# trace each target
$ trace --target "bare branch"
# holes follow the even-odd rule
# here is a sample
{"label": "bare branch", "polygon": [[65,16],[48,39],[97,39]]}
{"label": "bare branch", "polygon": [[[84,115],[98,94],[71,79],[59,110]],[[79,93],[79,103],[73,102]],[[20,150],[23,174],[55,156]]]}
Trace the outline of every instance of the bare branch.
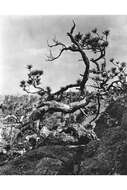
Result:
{"label": "bare branch", "polygon": [[120,82],[121,84],[121,81],[119,80],[115,81],[113,81],[107,88],[106,90],[109,91],[111,87],[115,87],[112,85],[117,84]]}
{"label": "bare branch", "polygon": [[74,28],[75,30],[76,25],[73,19],[73,25],[70,31],[70,34],[73,34]]}
{"label": "bare branch", "polygon": [[51,49],[50,51],[50,55],[48,57],[47,61],[53,61],[59,58],[64,51],[67,50],[68,50],[68,48],[64,48],[60,50],[60,52],[56,57],[52,55]]}
{"label": "bare branch", "polygon": [[61,42],[60,42],[55,39],[53,39],[54,44],[50,45],[52,44],[48,44],[50,43],[47,41],[48,47],[52,48],[53,47],[61,46],[66,48],[66,45]]}
{"label": "bare branch", "polygon": [[80,45],[74,38],[72,34],[68,32],[67,34],[70,38],[72,43],[75,44],[81,51]]}
{"label": "bare branch", "polygon": [[69,105],[60,102],[54,101],[48,101],[44,102],[37,107],[40,108],[40,111],[42,106],[42,110],[44,110],[44,106],[47,106],[47,108],[45,112],[61,112],[65,114],[69,113],[73,113],[78,110],[78,109],[83,108],[87,105],[89,104],[90,100],[90,99],[89,97],[86,101],[85,99],[79,102],[75,102],[68,104]]}
{"label": "bare branch", "polygon": [[81,107],[80,110],[83,114],[83,116],[84,114],[86,118],[87,116],[87,115]]}
{"label": "bare branch", "polygon": [[101,53],[99,57],[95,59],[92,58],[91,60],[96,66],[98,71],[100,71],[100,68],[98,63],[99,59],[100,61],[103,57],[104,59],[105,53],[104,51],[99,52]]}
{"label": "bare branch", "polygon": [[[74,39],[73,32],[75,28],[75,26],[76,26],[74,21],[73,20],[73,25],[70,32],[67,33],[67,34],[70,38],[70,39],[73,44],[72,46],[66,47],[65,44],[62,43],[57,41],[56,39],[53,40],[54,44],[48,46],[50,47],[50,48],[58,46],[62,46],[62,48],[57,56],[53,56],[52,52],[51,51],[50,49],[50,55],[48,57],[48,61],[53,61],[57,59],[61,56],[63,52],[69,50],[73,52],[79,52],[81,54],[83,61],[85,65],[85,69],[82,80],[80,84],[80,88],[81,93],[83,93],[85,85],[88,79],[89,73],[89,69],[90,65],[89,60],[84,51],[83,48],[81,48],[80,44]],[[69,86],[71,85],[68,85],[67,89],[70,88],[73,88]],[[77,85],[74,85],[74,87],[78,87],[79,85],[75,84]],[[66,87],[65,87],[63,91],[65,91]],[[60,90],[59,92],[61,93],[62,91]],[[56,95],[58,93],[57,91]]]}
{"label": "bare branch", "polygon": [[36,81],[34,81],[33,84],[34,88],[39,89],[38,93],[39,92],[42,91],[40,92],[44,91],[44,89],[36,85]]}
{"label": "bare branch", "polygon": [[71,88],[77,87],[80,86],[80,85],[76,83],[77,84],[70,84],[64,87],[63,87],[59,90],[52,94],[52,96],[59,95]]}
{"label": "bare branch", "polygon": [[100,113],[100,106],[101,108],[100,99],[100,94],[98,92],[97,97],[97,102],[98,106],[96,115],[95,116],[90,122],[90,124],[97,119]]}

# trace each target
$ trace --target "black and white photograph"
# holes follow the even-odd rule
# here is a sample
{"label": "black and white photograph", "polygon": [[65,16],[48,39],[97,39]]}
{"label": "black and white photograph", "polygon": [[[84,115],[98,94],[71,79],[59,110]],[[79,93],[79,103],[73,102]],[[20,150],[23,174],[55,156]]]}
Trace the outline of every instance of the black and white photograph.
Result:
{"label": "black and white photograph", "polygon": [[127,175],[127,15],[9,15],[0,17],[0,30],[1,36],[0,57],[0,175],[80,175],[84,176],[89,175]]}

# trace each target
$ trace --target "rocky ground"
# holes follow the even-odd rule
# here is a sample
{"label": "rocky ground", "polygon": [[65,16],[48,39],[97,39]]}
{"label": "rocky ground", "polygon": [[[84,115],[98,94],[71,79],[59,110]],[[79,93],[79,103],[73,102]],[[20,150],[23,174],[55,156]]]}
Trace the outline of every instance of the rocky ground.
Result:
{"label": "rocky ground", "polygon": [[105,114],[103,114],[97,122],[97,125],[95,131],[100,140],[94,140],[90,141],[87,145],[47,145],[41,146],[24,154],[23,156],[20,156],[9,162],[1,166],[0,167],[0,174],[3,175],[116,175],[114,174],[123,175],[127,175],[127,135],[126,122],[123,122],[123,119],[125,120],[125,114],[123,118],[123,108],[118,104],[116,104],[108,108],[107,112],[112,118],[109,123],[105,118]]}

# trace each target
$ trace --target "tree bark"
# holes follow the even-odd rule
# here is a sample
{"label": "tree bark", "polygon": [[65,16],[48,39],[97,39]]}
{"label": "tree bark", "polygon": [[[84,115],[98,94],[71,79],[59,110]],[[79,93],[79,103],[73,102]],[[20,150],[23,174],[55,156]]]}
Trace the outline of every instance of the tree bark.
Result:
{"label": "tree bark", "polygon": [[73,113],[78,110],[78,109],[83,108],[89,104],[90,100],[90,97],[89,99],[85,99],[79,102],[75,102],[68,104],[66,104],[59,102],[52,100],[54,101],[48,101],[44,102],[39,105],[38,105],[37,109],[33,111],[29,118],[29,121],[32,122],[38,120],[39,120],[45,115],[43,114],[50,112],[48,113],[60,112],[65,114],[69,113]]}

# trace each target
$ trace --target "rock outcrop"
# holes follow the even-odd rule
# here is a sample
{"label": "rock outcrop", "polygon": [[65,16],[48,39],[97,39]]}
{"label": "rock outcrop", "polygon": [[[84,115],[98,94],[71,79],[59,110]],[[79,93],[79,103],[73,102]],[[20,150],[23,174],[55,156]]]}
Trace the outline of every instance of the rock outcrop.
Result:
{"label": "rock outcrop", "polygon": [[[123,107],[118,104],[112,106],[108,111],[100,117],[97,123],[95,130],[100,140],[91,140],[88,144],[84,145],[50,145],[42,145],[39,147],[26,153],[22,156],[16,158],[1,166],[0,167],[0,174],[3,175],[116,175],[114,174],[123,175],[127,175],[127,131],[125,126],[127,126],[127,121],[125,116],[126,114],[126,110],[123,114]],[[108,116],[104,115],[108,113]]]}

